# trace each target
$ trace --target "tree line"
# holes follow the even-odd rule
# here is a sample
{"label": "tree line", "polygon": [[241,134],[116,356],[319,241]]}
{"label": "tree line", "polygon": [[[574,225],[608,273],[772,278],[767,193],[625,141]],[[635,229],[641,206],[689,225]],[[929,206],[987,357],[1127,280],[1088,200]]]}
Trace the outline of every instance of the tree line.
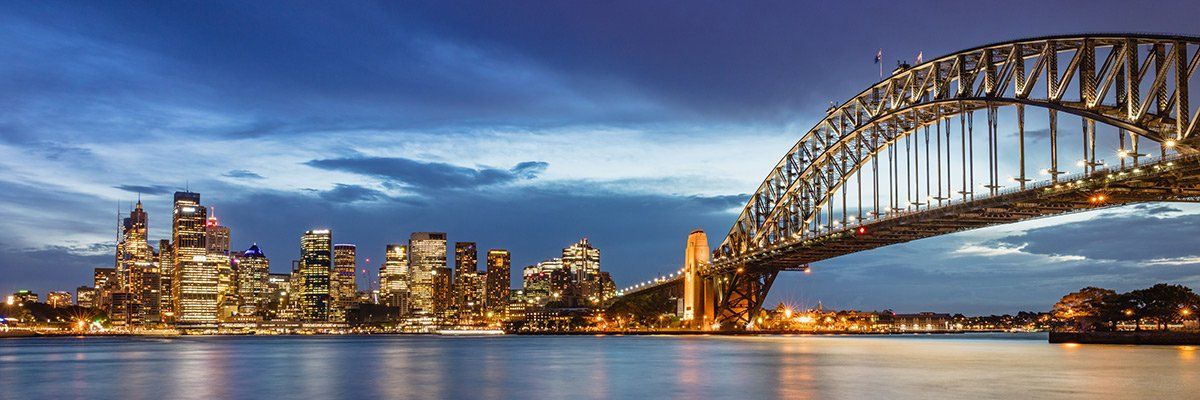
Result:
{"label": "tree line", "polygon": [[1148,288],[1119,293],[1109,289],[1090,287],[1068,294],[1055,304],[1052,313],[1062,326],[1081,331],[1099,330],[1106,331],[1116,330],[1120,322],[1134,322],[1136,330],[1141,330],[1143,321],[1147,321],[1160,330],[1166,330],[1168,325],[1188,320],[1195,320],[1200,306],[1200,296],[1186,286],[1165,284],[1160,283]]}

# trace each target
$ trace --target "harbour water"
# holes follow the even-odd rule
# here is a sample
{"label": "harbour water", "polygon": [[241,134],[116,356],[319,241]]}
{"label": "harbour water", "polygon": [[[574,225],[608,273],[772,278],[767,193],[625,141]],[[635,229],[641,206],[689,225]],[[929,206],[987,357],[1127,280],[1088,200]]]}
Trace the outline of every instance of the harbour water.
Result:
{"label": "harbour water", "polygon": [[1045,334],[967,334],[914,336],[558,336],[452,337],[436,336],[311,336],[22,338],[0,340],[0,399],[102,398],[159,399],[459,398],[463,399],[596,398],[848,399],[1005,398],[1195,398],[1200,395],[1200,349],[1184,346],[1134,346],[1047,344]]}

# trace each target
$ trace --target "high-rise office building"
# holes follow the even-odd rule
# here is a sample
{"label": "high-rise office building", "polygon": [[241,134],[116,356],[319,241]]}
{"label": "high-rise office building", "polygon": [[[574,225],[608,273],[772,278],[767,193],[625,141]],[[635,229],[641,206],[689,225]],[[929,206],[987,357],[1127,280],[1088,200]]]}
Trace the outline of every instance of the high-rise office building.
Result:
{"label": "high-rise office building", "polygon": [[600,263],[600,251],[592,246],[586,237],[581,240],[563,249],[562,256],[563,267],[571,274],[572,286],[561,295],[569,297],[570,302],[583,302],[589,299],[595,299],[601,296]]}
{"label": "high-rise office building", "polygon": [[487,254],[486,287],[486,298],[485,303],[487,308],[494,312],[502,312],[507,305],[510,294],[511,276],[511,259],[510,254],[507,250],[501,249],[490,249]]}
{"label": "high-rise office building", "polygon": [[234,274],[231,253],[231,233],[230,228],[221,225],[218,219],[210,214],[206,219],[204,228],[206,255],[209,260],[217,265],[217,292],[218,312],[220,320],[227,320],[237,314],[237,310],[240,304],[236,290],[236,280]]}
{"label": "high-rise office building", "polygon": [[252,244],[249,248],[236,257],[235,267],[236,285],[239,302],[238,316],[253,316],[266,317],[265,310],[272,295],[268,282],[270,261],[256,244]]}
{"label": "high-rise office building", "polygon": [[433,313],[440,317],[446,316],[446,312],[454,305],[454,288],[452,282],[452,270],[447,267],[439,267],[434,269],[432,276],[433,286],[433,302]]}
{"label": "high-rise office building", "polygon": [[174,299],[174,319],[178,325],[201,327],[216,326],[218,313],[217,307],[219,262],[209,259],[206,244],[206,209],[200,205],[200,194],[192,192],[175,192],[174,197],[172,232],[172,243],[174,267],[172,281],[172,295]]}
{"label": "high-rise office building", "polygon": [[482,280],[478,270],[478,251],[475,242],[455,242],[455,268],[453,282],[454,305],[458,310],[460,318],[476,317],[482,313],[484,299],[479,295],[482,291]]}
{"label": "high-rise office building", "polygon": [[333,302],[331,309],[331,321],[346,322],[348,312],[357,302],[357,285],[356,280],[357,258],[356,246],[352,244],[338,244],[333,247],[334,266],[331,275],[331,295]]}
{"label": "high-rise office building", "polygon": [[118,278],[115,268],[95,268],[93,278],[94,278],[93,285],[96,291],[94,306],[102,310],[107,310],[111,304],[112,293],[117,292]]}
{"label": "high-rise office building", "polygon": [[385,260],[380,269],[379,280],[380,280],[379,299],[381,304],[400,308],[401,315],[407,314],[408,308],[410,274],[408,246],[397,244],[390,244],[386,246]]}
{"label": "high-rise office building", "polygon": [[295,311],[293,307],[295,294],[291,285],[292,281],[291,274],[285,273],[269,273],[267,280],[268,290],[270,294],[267,299],[265,310],[263,311],[264,319],[271,320],[289,320],[295,318]]}
{"label": "high-rise office building", "polygon": [[[438,311],[435,301],[435,274],[442,269],[446,269],[446,234],[437,232],[418,232],[411,234],[409,246],[410,256],[410,308],[413,313],[433,313]],[[448,283],[449,273],[442,273]]]}
{"label": "high-rise office building", "polygon": [[300,294],[300,309],[303,319],[310,321],[327,321],[329,317],[330,299],[330,278],[332,262],[332,236],[330,230],[309,230],[301,237],[301,256],[299,270],[303,282]]}
{"label": "high-rise office building", "polygon": [[126,293],[118,297],[122,300],[122,309],[111,313],[115,323],[123,325],[138,325],[143,322],[155,323],[159,322],[159,271],[154,259],[153,249],[148,242],[148,217],[139,200],[121,224],[121,240],[117,245],[115,269],[116,281],[111,288],[111,293]]}
{"label": "high-rise office building", "polygon": [[165,324],[172,324],[175,322],[174,315],[174,298],[172,293],[173,287],[172,283],[174,276],[174,251],[170,239],[160,239],[155,261],[159,270],[159,277],[160,299],[159,303],[160,317],[160,321]]}

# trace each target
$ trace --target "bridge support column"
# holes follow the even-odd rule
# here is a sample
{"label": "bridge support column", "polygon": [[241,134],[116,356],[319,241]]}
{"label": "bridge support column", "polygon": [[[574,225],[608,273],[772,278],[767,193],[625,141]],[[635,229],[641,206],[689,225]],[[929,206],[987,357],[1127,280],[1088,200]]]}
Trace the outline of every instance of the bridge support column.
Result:
{"label": "bridge support column", "polygon": [[705,231],[697,229],[691,232],[688,237],[685,252],[685,261],[683,279],[684,309],[681,318],[685,325],[692,329],[703,329],[705,325],[711,323],[711,318],[705,318],[706,314],[711,314],[711,302],[706,300],[711,298],[709,285],[702,275],[700,269],[709,263],[709,248]]}
{"label": "bridge support column", "polygon": [[758,323],[757,318],[766,296],[779,272],[778,270],[758,271],[748,271],[742,267],[735,271],[715,278],[721,295],[717,300],[716,309],[716,328],[723,330],[742,330],[753,329]]}

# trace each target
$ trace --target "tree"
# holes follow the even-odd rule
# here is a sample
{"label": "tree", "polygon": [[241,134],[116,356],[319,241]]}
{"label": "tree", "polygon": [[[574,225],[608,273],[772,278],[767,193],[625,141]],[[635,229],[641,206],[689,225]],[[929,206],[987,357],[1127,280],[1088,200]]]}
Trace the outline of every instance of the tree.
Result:
{"label": "tree", "polygon": [[1169,323],[1178,321],[1187,315],[1191,315],[1200,304],[1200,297],[1189,288],[1181,285],[1172,285],[1159,283],[1149,288],[1137,290],[1128,293],[1130,304],[1136,307],[1137,316],[1148,318],[1156,322],[1160,329],[1166,330]]}
{"label": "tree", "polygon": [[1089,325],[1101,315],[1106,303],[1110,302],[1118,295],[1113,290],[1093,287],[1085,287],[1079,291],[1071,293],[1061,298],[1059,302],[1054,305],[1053,314],[1057,319],[1074,322],[1078,330],[1085,331],[1089,329]]}

